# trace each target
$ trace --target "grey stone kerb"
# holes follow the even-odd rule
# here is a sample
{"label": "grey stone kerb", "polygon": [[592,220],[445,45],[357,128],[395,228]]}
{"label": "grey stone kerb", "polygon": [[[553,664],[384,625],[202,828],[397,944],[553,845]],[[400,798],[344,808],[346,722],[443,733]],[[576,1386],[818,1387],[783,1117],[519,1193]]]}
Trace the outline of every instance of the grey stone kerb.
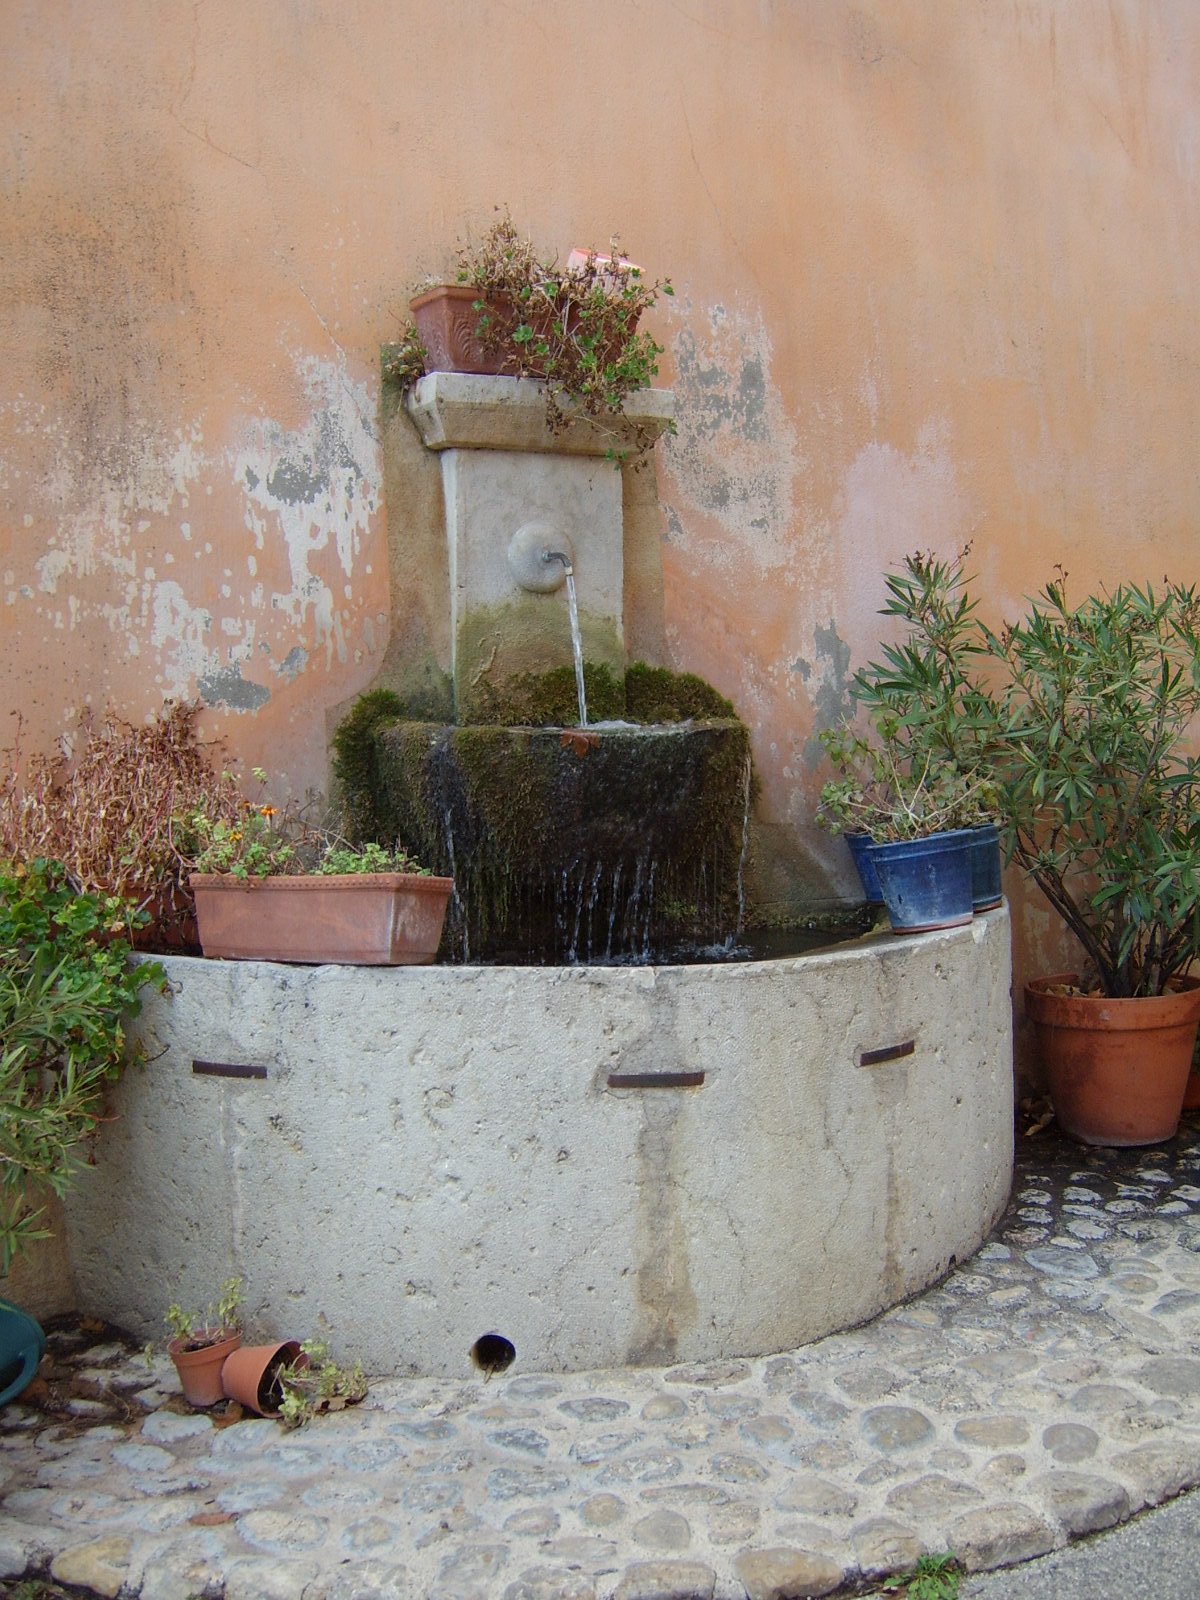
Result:
{"label": "grey stone kerb", "polygon": [[156,1334],[169,1301],[205,1305],[225,1277],[241,1274],[253,1323],[282,1337],[327,1329],[336,1353],[359,1355],[373,1373],[469,1373],[469,1347],[489,1331],[513,1342],[521,1367],[565,1370],[755,1354],[788,1348],[862,1320],[919,1289],[976,1249],[1008,1197],[1013,1153],[1009,920],[1003,908],[956,930],[901,939],[885,935],[792,960],[673,968],[343,968],[167,959],[172,996],[149,999],[136,1027],[150,1061],[123,1077],[95,1156],[69,1200],[69,1238],[82,1304],[140,1333]]}

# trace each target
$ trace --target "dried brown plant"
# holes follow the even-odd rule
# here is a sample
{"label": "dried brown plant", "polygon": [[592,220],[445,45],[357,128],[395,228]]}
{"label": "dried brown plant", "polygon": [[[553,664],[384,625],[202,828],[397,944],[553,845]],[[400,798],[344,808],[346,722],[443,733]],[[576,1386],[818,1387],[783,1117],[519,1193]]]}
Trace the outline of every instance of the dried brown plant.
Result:
{"label": "dried brown plant", "polygon": [[0,861],[58,860],[80,889],[124,897],[150,918],[138,934],[137,944],[155,949],[190,942],[186,927],[192,908],[185,867],[174,845],[176,819],[199,807],[212,819],[238,817],[239,793],[212,761],[196,730],[197,704],[167,702],[154,722],[138,727],[109,712],[97,719],[87,712],[78,731],[57,754],[20,757],[21,719],[0,780]]}

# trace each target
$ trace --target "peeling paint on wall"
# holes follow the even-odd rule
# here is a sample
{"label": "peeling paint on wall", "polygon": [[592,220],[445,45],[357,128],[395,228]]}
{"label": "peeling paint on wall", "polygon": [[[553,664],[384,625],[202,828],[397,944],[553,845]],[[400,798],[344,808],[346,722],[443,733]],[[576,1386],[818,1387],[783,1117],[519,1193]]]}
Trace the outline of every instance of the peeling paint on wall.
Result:
{"label": "peeling paint on wall", "polygon": [[794,480],[805,463],[781,396],[770,380],[771,344],[764,322],[716,305],[709,313],[707,335],[701,342],[696,333],[698,318],[682,329],[673,342],[677,435],[664,443],[666,465],[679,490],[665,510],[671,540],[688,540],[689,506],[718,522],[723,538],[704,547],[711,564],[738,570],[748,562],[761,573],[785,567],[792,555],[788,540],[793,516]]}
{"label": "peeling paint on wall", "polygon": [[348,660],[344,616],[326,579],[311,569],[314,556],[332,546],[344,577],[350,579],[371,519],[379,505],[382,471],[372,421],[373,407],[364,385],[351,385],[343,369],[330,362],[307,358],[300,365],[314,410],[299,429],[286,429],[266,418],[255,421],[233,461],[234,478],[245,499],[245,521],[261,551],[272,536],[283,537],[290,572],[291,588],[272,592],[270,606],[283,611],[296,627],[304,626],[312,609],[312,648],[325,647],[326,664]]}
{"label": "peeling paint on wall", "polygon": [[197,679],[197,689],[204,703],[213,706],[223,706],[236,711],[256,711],[271,699],[270,691],[261,685],[245,680],[242,676],[240,665],[236,664]]}
{"label": "peeling paint on wall", "polygon": [[[310,668],[315,649],[325,645],[325,666],[375,654],[379,594],[363,550],[381,494],[381,472],[367,388],[349,382],[343,364],[301,357],[302,422],[288,427],[264,415],[242,423],[240,443],[230,450],[208,449],[202,416],[172,430],[145,422],[133,406],[126,415],[119,450],[101,454],[75,436],[76,417],[18,394],[0,406],[0,480],[19,493],[27,537],[5,545],[4,594],[28,649],[52,659],[60,632],[111,638],[75,690],[119,710],[163,698],[195,697],[226,712],[255,714]],[[57,738],[71,691],[66,682],[56,710],[51,679],[43,676],[49,724]],[[22,471],[31,436],[44,447],[45,468],[35,481]],[[121,676],[121,664],[137,661],[136,679]],[[278,687],[254,679],[272,671]]]}
{"label": "peeling paint on wall", "polygon": [[153,597],[150,636],[150,642],[160,653],[163,669],[164,687],[169,694],[186,692],[192,681],[215,669],[216,653],[206,648],[205,639],[212,625],[212,615],[205,607],[192,605],[179,584],[173,581],[164,581],[156,586]]}
{"label": "peeling paint on wall", "polygon": [[835,623],[832,619],[827,627],[814,629],[815,661],[811,663],[799,657],[792,667],[806,685],[814,713],[812,733],[805,743],[803,754],[804,765],[811,773],[826,756],[818,736],[821,731],[838,725],[853,714],[854,706],[850,682],[851,647],[839,637]]}

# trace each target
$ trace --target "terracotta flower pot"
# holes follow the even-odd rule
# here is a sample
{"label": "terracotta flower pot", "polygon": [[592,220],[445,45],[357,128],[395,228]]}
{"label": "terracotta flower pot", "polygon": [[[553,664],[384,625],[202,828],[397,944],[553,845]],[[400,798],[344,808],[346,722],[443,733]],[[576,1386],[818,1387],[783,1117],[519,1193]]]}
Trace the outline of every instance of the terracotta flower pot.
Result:
{"label": "terracotta flower pot", "polygon": [[186,1401],[195,1408],[206,1409],[221,1402],[225,1397],[221,1381],[222,1368],[227,1357],[241,1345],[241,1334],[234,1334],[210,1344],[189,1349],[185,1340],[171,1340],[166,1347],[176,1367]]}
{"label": "terracotta flower pot", "polygon": [[274,877],[242,880],[226,875],[192,873],[189,880],[195,896],[200,939],[205,957],[321,964],[430,964],[435,960],[453,879],[414,874],[392,873]]}
{"label": "terracotta flower pot", "polygon": [[1177,1130],[1200,1017],[1200,979],[1185,978],[1177,991],[1151,998],[1123,999],[1049,992],[1058,987],[1078,984],[1077,974],[1063,974],[1033,981],[1025,987],[1026,1014],[1032,1020],[1058,1123],[1067,1134],[1087,1144],[1118,1147],[1156,1144],[1172,1138]]}
{"label": "terracotta flower pot", "polygon": [[[488,375],[514,375],[520,370],[533,377],[546,376],[532,344],[517,355],[511,342],[512,333],[522,322],[530,326],[536,338],[551,343],[556,319],[561,316],[566,333],[572,337],[580,327],[580,313],[575,303],[555,307],[544,303],[532,309],[501,293],[486,297],[488,322],[496,342],[484,344],[477,329],[481,313],[474,308],[481,298],[481,290],[469,285],[439,285],[409,302],[417,331],[426,352],[429,370]],[[620,358],[622,341],[634,333],[639,317],[630,312],[624,336],[615,335],[595,352],[600,365]]]}
{"label": "terracotta flower pot", "polygon": [[222,1367],[220,1377],[225,1396],[240,1403],[244,1409],[263,1415],[273,1414],[279,1410],[280,1397],[274,1381],[276,1372],[281,1365],[297,1361],[301,1354],[299,1342],[294,1340],[254,1346],[243,1346],[231,1353]]}
{"label": "terracotta flower pot", "polygon": [[504,350],[486,347],[479,337],[477,329],[480,314],[473,309],[480,296],[474,287],[460,285],[440,285],[413,299],[410,304],[418,334],[425,349],[430,370],[496,375],[507,370]]}

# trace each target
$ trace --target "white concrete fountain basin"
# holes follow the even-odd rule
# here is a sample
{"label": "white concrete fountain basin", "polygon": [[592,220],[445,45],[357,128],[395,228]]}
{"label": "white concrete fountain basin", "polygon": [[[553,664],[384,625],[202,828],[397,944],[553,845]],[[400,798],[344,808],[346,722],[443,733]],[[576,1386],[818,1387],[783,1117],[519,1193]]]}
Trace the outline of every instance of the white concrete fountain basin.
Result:
{"label": "white concrete fountain basin", "polygon": [[325,1331],[337,1356],[359,1356],[372,1374],[466,1374],[474,1341],[492,1332],[514,1345],[518,1368],[556,1370],[700,1360],[785,1350],[865,1319],[917,1291],[976,1250],[1007,1200],[1012,1170],[1013,1089],[1009,913],[1002,908],[955,930],[904,938],[881,935],[791,960],[654,968],[451,967],[374,969],[167,959],[171,997],[149,997],[134,1029],[151,1060],[122,1078],[95,1157],[70,1196],[68,1230],[81,1305],[150,1337],[171,1300],[202,1308],[230,1275],[243,1277],[251,1331],[298,1337]]}

